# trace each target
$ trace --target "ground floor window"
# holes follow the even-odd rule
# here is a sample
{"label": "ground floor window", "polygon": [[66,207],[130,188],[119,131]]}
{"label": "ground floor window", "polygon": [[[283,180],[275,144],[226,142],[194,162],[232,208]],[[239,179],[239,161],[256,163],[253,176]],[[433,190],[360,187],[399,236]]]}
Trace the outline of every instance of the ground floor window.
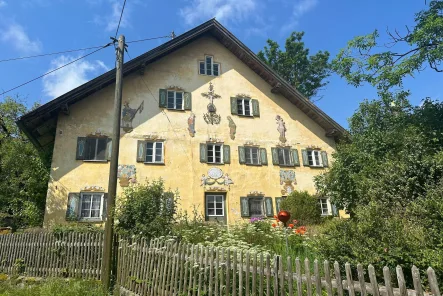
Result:
{"label": "ground floor window", "polygon": [[206,194],[205,199],[205,208],[206,220],[211,221],[216,221],[225,223],[226,217],[226,212],[225,195],[223,194]]}
{"label": "ground floor window", "polygon": [[249,212],[251,217],[255,217],[259,216],[261,217],[265,216],[264,211],[263,198],[249,198],[248,203],[249,201]]}
{"label": "ground floor window", "polygon": [[80,219],[96,219],[98,220],[102,218],[103,211],[104,193],[81,193],[80,215]]}

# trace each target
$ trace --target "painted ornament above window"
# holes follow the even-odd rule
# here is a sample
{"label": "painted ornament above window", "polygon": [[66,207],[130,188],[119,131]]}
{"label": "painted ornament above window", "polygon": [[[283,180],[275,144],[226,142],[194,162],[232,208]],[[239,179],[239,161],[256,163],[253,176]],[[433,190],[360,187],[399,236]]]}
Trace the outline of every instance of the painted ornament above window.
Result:
{"label": "painted ornament above window", "polygon": [[285,134],[287,129],[286,128],[285,123],[281,116],[279,115],[276,116],[277,129],[280,135],[279,139],[281,143],[286,143],[286,138]]}
{"label": "painted ornament above window", "polygon": [[137,112],[141,113],[143,110],[144,105],[144,101],[142,101],[138,108],[134,109],[130,108],[128,102],[125,102],[124,105],[122,112],[121,126],[124,131],[128,133],[132,131],[133,129],[132,122]]}
{"label": "painted ornament above window", "polygon": [[227,116],[227,117],[229,124],[230,133],[230,137],[233,141],[235,139],[236,131],[236,125],[231,117],[232,116]]}
{"label": "painted ornament above window", "polygon": [[217,184],[222,185],[229,186],[234,183],[228,174],[223,174],[223,172],[221,169],[214,167],[215,168],[211,168],[208,170],[207,177],[203,174],[201,178],[201,186],[212,185]]}
{"label": "painted ornament above window", "polygon": [[203,116],[206,123],[214,125],[215,124],[219,124],[221,120],[221,116],[220,115],[216,113],[216,108],[214,104],[214,99],[218,99],[222,97],[214,92],[214,88],[211,81],[209,85],[209,86],[209,91],[205,93],[202,93],[202,96],[208,99],[209,99],[210,103],[207,106],[208,113],[204,114]]}

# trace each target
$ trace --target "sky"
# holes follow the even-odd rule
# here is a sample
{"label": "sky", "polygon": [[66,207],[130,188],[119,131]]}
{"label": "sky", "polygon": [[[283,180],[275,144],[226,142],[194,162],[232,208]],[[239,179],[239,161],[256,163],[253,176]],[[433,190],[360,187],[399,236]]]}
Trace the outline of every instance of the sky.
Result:
{"label": "sky", "polygon": [[[424,0],[252,0],[128,0],[119,31],[129,41],[169,35],[173,30],[177,36],[214,17],[226,27],[254,52],[261,50],[266,44],[266,39],[272,39],[282,45],[292,31],[305,31],[304,42],[312,54],[320,50],[328,50],[333,58],[353,37],[371,33],[377,28],[384,37],[387,28],[404,31],[406,25],[413,26],[415,13],[427,7]],[[0,0],[0,60],[4,59],[104,45],[114,36],[124,0]],[[113,68],[115,57],[113,47],[108,47],[73,64],[4,95],[0,98],[0,102],[7,96],[17,96],[29,107],[36,103],[45,103]],[[329,85],[320,92],[322,99],[316,102],[319,107],[340,124],[347,128],[347,120],[355,111],[364,99],[376,99],[376,91],[372,86],[354,87],[347,84],[345,80],[334,74],[328,78]],[[64,54],[0,63],[0,93],[26,82],[92,51],[86,50]],[[418,104],[426,97],[440,99],[443,76],[430,70],[426,70],[415,77],[406,79],[405,88],[411,91],[411,103]],[[129,57],[133,58],[169,40],[164,38],[129,45]]]}

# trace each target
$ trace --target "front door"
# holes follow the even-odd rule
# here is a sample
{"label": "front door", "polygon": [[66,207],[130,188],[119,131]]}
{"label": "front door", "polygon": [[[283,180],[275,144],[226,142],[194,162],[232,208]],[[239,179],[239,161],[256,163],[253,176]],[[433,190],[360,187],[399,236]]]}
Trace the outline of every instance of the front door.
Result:
{"label": "front door", "polygon": [[225,194],[213,193],[207,193],[205,196],[205,213],[206,221],[216,221],[220,223],[226,224],[227,219],[226,218],[226,207]]}

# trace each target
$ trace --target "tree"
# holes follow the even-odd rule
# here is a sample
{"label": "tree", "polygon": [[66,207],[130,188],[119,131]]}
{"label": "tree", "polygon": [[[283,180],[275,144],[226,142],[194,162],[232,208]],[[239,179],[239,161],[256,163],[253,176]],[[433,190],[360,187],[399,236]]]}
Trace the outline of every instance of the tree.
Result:
{"label": "tree", "polygon": [[[385,92],[393,87],[402,86],[404,77],[413,76],[428,66],[437,72],[442,72],[441,62],[443,61],[443,1],[434,1],[429,2],[429,8],[416,14],[415,19],[415,26],[411,29],[407,27],[404,35],[397,30],[387,32],[390,42],[382,46],[379,40],[380,35],[377,30],[365,36],[359,36],[348,42],[347,47],[341,50],[332,63],[332,69],[354,86],[359,86],[367,82],[377,87],[379,91]],[[402,51],[395,51],[399,46]]]}
{"label": "tree", "polygon": [[291,214],[291,219],[294,219],[298,221],[299,225],[309,225],[318,224],[321,220],[321,211],[318,202],[317,198],[311,195],[306,191],[294,191],[287,197],[282,201],[281,205],[281,209],[286,210]]}
{"label": "tree", "polygon": [[302,40],[305,32],[293,32],[286,41],[285,46],[285,51],[281,50],[277,42],[269,39],[267,41],[268,46],[265,46],[263,50],[258,53],[258,57],[305,96],[311,100],[318,95],[319,90],[329,83],[324,80],[330,75],[329,52],[325,51],[320,51],[313,55],[309,56],[309,49],[305,48],[305,44]]}
{"label": "tree", "polygon": [[50,159],[50,155],[39,153],[26,137],[19,129],[15,123],[18,118],[29,110],[16,99],[10,98],[6,98],[0,105],[0,189],[0,226],[6,226],[19,227],[38,226],[42,223],[44,214],[47,186],[49,175]]}

